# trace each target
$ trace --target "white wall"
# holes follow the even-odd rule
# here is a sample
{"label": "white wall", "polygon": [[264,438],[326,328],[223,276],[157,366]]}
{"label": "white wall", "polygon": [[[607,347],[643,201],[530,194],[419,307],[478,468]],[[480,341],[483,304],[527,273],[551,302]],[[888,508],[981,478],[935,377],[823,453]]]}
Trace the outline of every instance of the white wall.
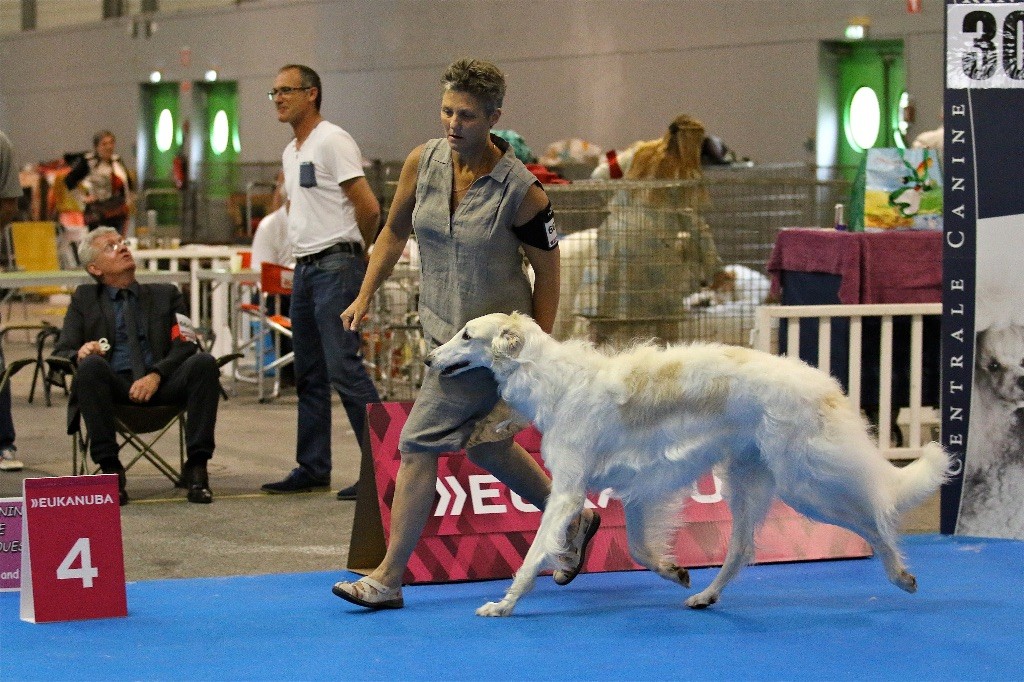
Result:
{"label": "white wall", "polygon": [[[20,160],[42,160],[88,146],[93,131],[110,127],[119,137],[121,151],[130,157],[137,124],[138,86],[154,68],[163,70],[166,80],[200,80],[208,67],[239,84],[243,160],[275,160],[290,136],[288,128],[277,122],[265,94],[282,63],[305,62],[319,71],[324,82],[323,115],[352,132],[368,158],[400,159],[415,145],[438,134],[439,77],[445,65],[460,55],[494,59],[508,74],[509,90],[500,127],[517,129],[538,155],[551,141],[578,136],[608,148],[660,136],[671,119],[681,112],[696,116],[737,151],[760,162],[813,161],[803,147],[816,128],[818,40],[840,38],[848,16],[869,15],[872,20],[871,38],[904,38],[908,89],[918,105],[919,121],[910,134],[937,126],[942,102],[944,3],[925,2],[923,15],[907,15],[903,0],[343,0],[263,0],[230,8],[157,15],[158,29],[151,39],[130,37],[130,18],[0,37],[0,126],[14,139]],[[180,65],[180,48],[191,48],[191,66]]]}

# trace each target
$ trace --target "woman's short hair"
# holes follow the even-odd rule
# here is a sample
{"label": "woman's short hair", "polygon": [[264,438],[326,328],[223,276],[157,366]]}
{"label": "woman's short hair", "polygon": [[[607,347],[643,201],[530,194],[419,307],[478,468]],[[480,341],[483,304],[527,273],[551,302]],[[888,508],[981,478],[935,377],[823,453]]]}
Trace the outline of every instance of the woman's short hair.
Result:
{"label": "woman's short hair", "polygon": [[120,239],[121,235],[114,227],[102,226],[88,233],[85,239],[79,244],[78,251],[78,257],[83,269],[93,262],[100,253],[100,249],[94,247],[94,243],[97,238],[111,233]]}
{"label": "woman's short hair", "polygon": [[445,71],[441,81],[446,91],[464,92],[474,96],[482,103],[489,115],[502,107],[506,87],[504,74],[492,63],[478,59],[462,58],[449,65]]}

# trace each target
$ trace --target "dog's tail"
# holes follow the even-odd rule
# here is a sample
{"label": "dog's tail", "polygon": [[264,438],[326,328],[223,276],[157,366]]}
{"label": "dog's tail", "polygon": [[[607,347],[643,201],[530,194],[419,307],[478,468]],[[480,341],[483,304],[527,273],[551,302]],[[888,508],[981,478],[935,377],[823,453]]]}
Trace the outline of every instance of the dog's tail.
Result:
{"label": "dog's tail", "polygon": [[953,474],[953,461],[948,453],[935,441],[924,446],[920,457],[906,466],[897,470],[895,502],[899,514],[920,504]]}

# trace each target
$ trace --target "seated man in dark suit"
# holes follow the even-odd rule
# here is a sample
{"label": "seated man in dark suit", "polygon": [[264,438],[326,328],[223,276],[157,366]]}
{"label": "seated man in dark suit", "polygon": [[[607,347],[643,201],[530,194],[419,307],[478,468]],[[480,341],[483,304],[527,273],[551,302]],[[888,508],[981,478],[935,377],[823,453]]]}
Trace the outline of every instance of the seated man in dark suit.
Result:
{"label": "seated man in dark suit", "polygon": [[90,455],[103,472],[119,475],[121,505],[127,503],[124,468],[119,458],[112,404],[186,405],[186,460],[182,475],[189,502],[206,504],[212,501],[206,464],[214,452],[214,434],[219,395],[219,371],[214,357],[200,351],[179,290],[172,284],[139,284],[135,279],[136,262],[116,229],[104,227],[90,233],[78,252],[83,265],[98,283],[80,285],[73,295],[54,354],[76,362],[78,367],[69,402],[69,433],[76,431],[79,415],[84,419],[90,438]]}

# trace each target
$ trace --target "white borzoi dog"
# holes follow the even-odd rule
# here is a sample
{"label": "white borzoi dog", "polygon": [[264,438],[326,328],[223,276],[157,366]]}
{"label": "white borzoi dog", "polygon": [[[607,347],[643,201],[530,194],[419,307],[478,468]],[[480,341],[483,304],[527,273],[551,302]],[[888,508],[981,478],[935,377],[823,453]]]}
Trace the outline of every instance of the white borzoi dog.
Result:
{"label": "white borzoi dog", "polygon": [[549,560],[563,551],[567,527],[583,507],[586,490],[612,488],[624,505],[630,553],[637,562],[669,580],[689,587],[689,574],[668,554],[668,541],[680,499],[702,473],[719,463],[726,479],[726,497],[733,515],[732,534],[723,567],[708,587],[685,600],[688,606],[701,609],[716,602],[723,588],[754,555],[754,535],[775,495],[809,518],[845,527],[865,538],[879,555],[890,581],[910,593],[916,590],[916,578],[909,573],[896,546],[899,514],[922,501],[944,481],[951,462],[936,442],[925,446],[923,456],[903,469],[889,463],[872,441],[863,419],[831,376],[800,361],[744,348],[712,344],[677,345],[662,349],[646,344],[620,354],[603,353],[584,341],[556,342],[525,314],[493,314],[471,320],[455,337],[429,354],[426,362],[446,376],[475,367],[487,367],[494,373],[505,401],[533,422],[543,434],[542,456],[552,476],[552,491],[534,541],[503,600],[480,606],[478,615],[508,616]]}

